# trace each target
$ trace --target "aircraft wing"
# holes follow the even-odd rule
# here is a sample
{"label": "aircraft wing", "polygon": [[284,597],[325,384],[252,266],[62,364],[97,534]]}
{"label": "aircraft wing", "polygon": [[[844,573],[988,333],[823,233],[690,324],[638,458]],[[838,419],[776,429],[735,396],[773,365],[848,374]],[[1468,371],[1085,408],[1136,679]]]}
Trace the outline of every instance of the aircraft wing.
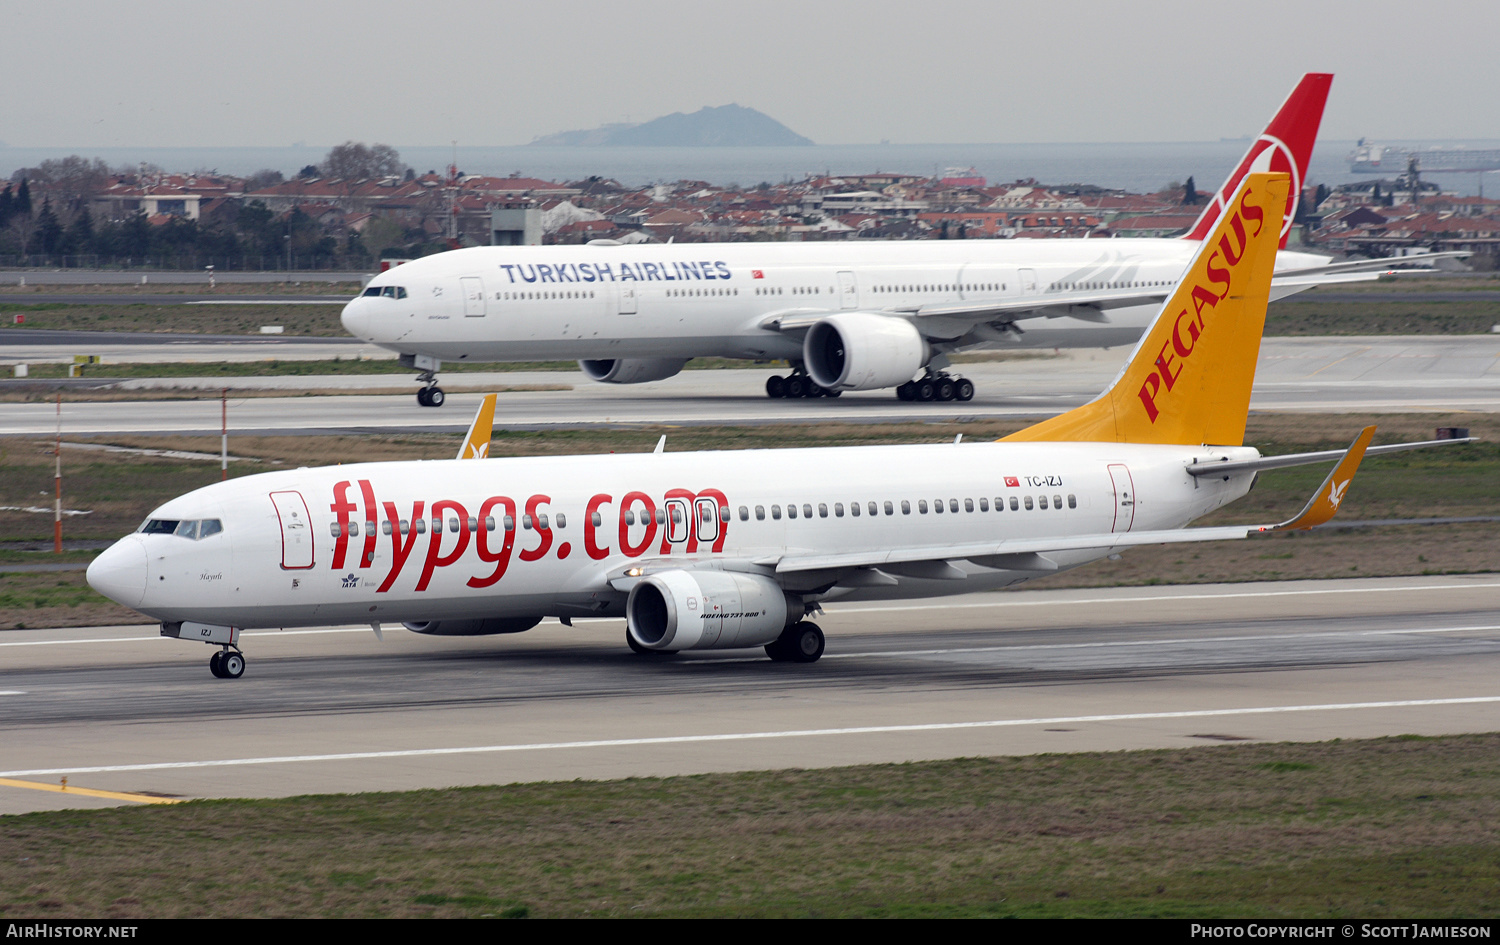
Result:
{"label": "aircraft wing", "polygon": [[775,560],[774,567],[778,575],[809,571],[868,568],[919,577],[962,579],[966,575],[950,563],[965,559],[981,566],[1007,570],[1044,572],[1058,570],[1058,564],[1046,555],[1052,552],[1092,550],[1105,552],[1140,545],[1241,539],[1277,531],[1310,529],[1333,518],[1377,428],[1370,426],[1363,429],[1300,513],[1282,523],[1191,528],[968,543],[956,545],[882,549],[830,554],[789,554]]}
{"label": "aircraft wing", "polygon": [[[1014,299],[959,302],[870,310],[865,313],[910,320],[924,336],[949,340],[963,335],[974,326],[988,322],[998,327],[1030,319],[1067,317],[1102,324],[1109,323],[1108,311],[1120,308],[1161,305],[1175,287],[1166,286],[1143,290],[1109,289],[1093,291],[1073,291],[1058,295],[1045,294]],[[1466,251],[1449,251],[1402,257],[1348,261],[1281,271],[1272,276],[1273,299],[1324,284],[1370,281],[1392,268],[1422,265],[1438,259],[1470,256]],[[770,315],[760,321],[761,329],[799,335],[833,313],[825,309],[795,308]]]}

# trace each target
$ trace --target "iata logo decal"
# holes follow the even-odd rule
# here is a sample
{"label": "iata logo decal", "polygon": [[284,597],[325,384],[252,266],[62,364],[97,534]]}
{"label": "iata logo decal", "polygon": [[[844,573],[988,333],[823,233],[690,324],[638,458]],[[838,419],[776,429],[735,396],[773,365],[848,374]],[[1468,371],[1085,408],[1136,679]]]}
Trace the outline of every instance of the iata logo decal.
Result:
{"label": "iata logo decal", "polygon": [[342,578],[342,587],[346,589],[359,587],[359,579],[355,574],[351,573]]}
{"label": "iata logo decal", "polygon": [[[1211,316],[1215,307],[1230,294],[1234,270],[1242,261],[1250,239],[1259,235],[1263,229],[1265,213],[1262,207],[1249,203],[1251,191],[1246,189],[1217,245],[1203,262],[1201,271],[1196,268],[1189,278],[1196,280],[1206,278],[1206,285],[1199,281],[1193,284],[1190,297],[1192,310],[1184,307],[1173,320],[1170,337],[1162,341],[1154,363],[1156,369],[1147,375],[1137,393],[1150,422],[1154,424],[1161,411],[1157,402],[1159,394],[1171,392],[1204,332],[1212,326]],[[1246,222],[1255,224],[1254,233],[1247,232]],[[1209,286],[1222,286],[1222,292]]]}

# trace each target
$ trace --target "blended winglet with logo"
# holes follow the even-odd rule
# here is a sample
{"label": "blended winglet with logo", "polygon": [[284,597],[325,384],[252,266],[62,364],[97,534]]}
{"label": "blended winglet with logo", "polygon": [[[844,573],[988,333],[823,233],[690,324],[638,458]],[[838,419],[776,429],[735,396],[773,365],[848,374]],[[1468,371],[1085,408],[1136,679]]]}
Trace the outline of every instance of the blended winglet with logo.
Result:
{"label": "blended winglet with logo", "polygon": [[1245,176],[1257,172],[1290,173],[1292,182],[1280,231],[1280,248],[1285,248],[1287,235],[1296,215],[1298,202],[1333,77],[1332,74],[1310,73],[1305,75],[1220,190],[1209,203],[1184,239],[1201,240],[1216,223]]}
{"label": "blended winglet with logo", "polygon": [[492,393],[485,396],[477,412],[474,420],[456,457],[458,459],[480,459],[487,458],[492,435],[494,414],[497,395]]}
{"label": "blended winglet with logo", "polygon": [[1191,445],[1238,445],[1242,443],[1265,317],[1289,178],[1286,174],[1247,174],[1212,234],[1203,243],[1176,288],[1146,332],[1112,386],[1093,401],[1005,438],[1014,441],[1077,441]]}
{"label": "blended winglet with logo", "polygon": [[1330,521],[1335,515],[1375,433],[1376,427],[1372,425],[1364,428],[1309,502],[1297,516],[1267,530],[1306,530]]}

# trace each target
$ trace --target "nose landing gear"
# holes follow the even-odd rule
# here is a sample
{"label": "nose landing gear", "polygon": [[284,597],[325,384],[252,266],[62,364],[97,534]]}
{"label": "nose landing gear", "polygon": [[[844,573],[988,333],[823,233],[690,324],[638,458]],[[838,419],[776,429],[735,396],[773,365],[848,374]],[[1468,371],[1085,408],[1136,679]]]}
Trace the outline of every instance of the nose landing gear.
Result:
{"label": "nose landing gear", "polygon": [[211,656],[208,667],[215,678],[238,679],[243,675],[246,665],[245,656],[238,650],[225,647]]}

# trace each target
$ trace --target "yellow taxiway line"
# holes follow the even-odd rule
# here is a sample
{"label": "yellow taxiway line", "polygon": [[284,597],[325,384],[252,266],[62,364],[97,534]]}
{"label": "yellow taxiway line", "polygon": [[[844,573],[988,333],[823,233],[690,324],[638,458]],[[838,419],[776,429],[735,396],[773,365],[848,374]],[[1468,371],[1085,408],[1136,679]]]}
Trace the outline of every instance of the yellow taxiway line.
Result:
{"label": "yellow taxiway line", "polygon": [[4,778],[0,778],[0,786],[8,786],[101,798],[149,804],[171,804],[180,803],[184,799],[130,793],[106,791],[68,786],[64,777],[59,785]]}

